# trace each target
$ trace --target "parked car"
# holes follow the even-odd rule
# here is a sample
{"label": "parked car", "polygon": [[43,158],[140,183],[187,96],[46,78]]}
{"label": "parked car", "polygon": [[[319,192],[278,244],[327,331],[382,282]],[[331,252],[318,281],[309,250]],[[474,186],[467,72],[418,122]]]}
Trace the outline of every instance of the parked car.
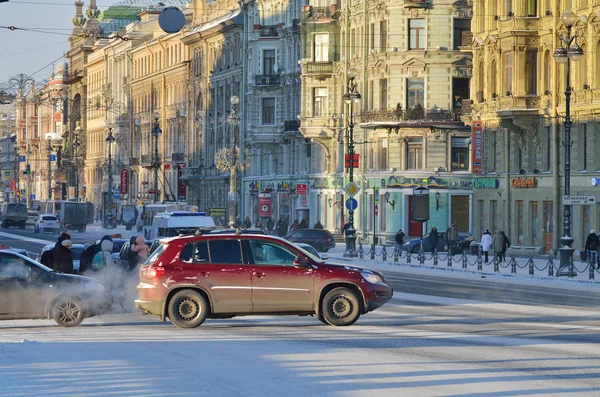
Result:
{"label": "parked car", "polygon": [[31,226],[35,226],[37,218],[40,216],[39,212],[31,210],[28,210],[28,219],[27,217],[26,225]]}
{"label": "parked car", "polygon": [[3,228],[8,228],[11,226],[17,226],[24,230],[28,217],[28,212],[26,204],[20,203],[6,203],[2,205],[2,210],[0,213],[0,226]]}
{"label": "parked car", "polygon": [[0,246],[0,251],[4,251],[15,252],[20,254],[29,258],[33,258],[32,257],[27,250],[18,248],[2,248],[2,246]]}
{"label": "parked car", "polygon": [[160,240],[160,245],[140,268],[140,286],[135,304],[143,313],[156,315],[164,321],[168,317],[174,325],[184,328],[198,327],[208,318],[229,318],[242,315],[273,314],[314,315],[324,323],[337,326],[353,325],[361,315],[377,309],[391,299],[393,291],[380,273],[354,266],[332,264],[323,261],[281,238],[264,235],[238,234],[207,234]]}
{"label": "parked car", "polygon": [[295,243],[305,243],[311,245],[319,252],[326,252],[335,246],[335,238],[327,229],[301,229],[286,236],[285,239]]}
{"label": "parked car", "polygon": [[97,280],[83,276],[57,273],[43,265],[15,252],[0,251],[0,289],[3,297],[11,297],[11,299],[0,299],[0,319],[4,320],[23,319],[54,319],[57,324],[67,327],[77,326],[86,318],[105,313],[110,311],[113,299],[111,295],[104,286]]}
{"label": "parked car", "polygon": [[[459,240],[457,246],[453,248],[452,254],[459,254],[466,250],[470,253],[470,246],[473,239],[473,235],[463,234],[459,233]],[[420,249],[420,239],[416,238],[405,242],[402,247],[402,251],[408,251],[414,254],[419,253]],[[437,245],[437,252],[446,252],[447,248],[446,233],[438,231],[439,237],[439,241]],[[423,252],[433,252],[432,246],[429,240],[429,233],[423,236]]]}
{"label": "parked car", "polygon": [[41,214],[37,219],[34,225],[34,232],[37,233],[44,232],[48,232],[59,233],[61,228],[60,221],[56,215],[52,214]]}
{"label": "parked car", "polygon": [[[73,244],[71,247],[72,256],[73,260],[73,269],[76,274],[79,270],[81,256],[86,246],[87,245],[81,244]],[[42,254],[46,251],[53,249],[55,246],[55,244],[50,244],[45,246],[44,246],[39,254],[36,259],[37,263],[41,261]]]}
{"label": "parked car", "polygon": [[329,258],[328,255],[323,254],[316,251],[311,245],[303,243],[295,243],[295,245],[303,249],[313,255],[322,260],[325,260]]}

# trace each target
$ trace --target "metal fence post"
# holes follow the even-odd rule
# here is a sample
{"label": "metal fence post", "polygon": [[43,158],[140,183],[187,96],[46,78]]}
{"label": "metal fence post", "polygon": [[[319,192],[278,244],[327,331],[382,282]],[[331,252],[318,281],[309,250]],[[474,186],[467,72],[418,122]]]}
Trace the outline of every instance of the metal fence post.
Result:
{"label": "metal fence post", "polygon": [[462,257],[462,267],[463,269],[467,269],[468,263],[467,255],[467,251],[465,250],[463,250]]}
{"label": "metal fence post", "polygon": [[382,246],[382,259],[383,261],[387,261],[387,252],[385,246]]}
{"label": "metal fence post", "polygon": [[569,265],[569,276],[567,276],[571,278],[575,276],[574,269],[574,265],[573,258],[571,257]]}
{"label": "metal fence post", "polygon": [[482,257],[480,252],[478,252],[477,263],[477,269],[478,271],[482,271],[482,263],[483,265]]}
{"label": "metal fence post", "polygon": [[371,247],[371,252],[370,259],[373,260],[375,259],[375,244],[372,244]]}
{"label": "metal fence post", "polygon": [[595,273],[594,264],[592,261],[589,266],[589,279],[592,280],[595,278]]}
{"label": "metal fence post", "polygon": [[514,256],[512,256],[510,260],[511,270],[511,274],[516,274],[517,272],[517,265],[516,260]]}
{"label": "metal fence post", "polygon": [[494,253],[493,264],[494,262],[494,272],[499,272],[499,256]]}
{"label": "metal fence post", "polygon": [[425,256],[423,249],[422,244],[420,246],[419,258],[419,262],[422,266],[424,264]]}
{"label": "metal fence post", "polygon": [[436,266],[438,265],[438,257],[437,250],[435,250],[433,254],[433,265]]}
{"label": "metal fence post", "polygon": [[398,248],[397,246],[394,251],[394,261],[396,264],[399,260],[399,257]]}
{"label": "metal fence post", "polygon": [[528,262],[529,266],[529,275],[534,275],[534,263],[532,257],[530,257]]}
{"label": "metal fence post", "polygon": [[411,264],[412,255],[410,251],[411,250],[407,250],[407,264]]}
{"label": "metal fence post", "polygon": [[362,243],[359,239],[359,247],[358,251],[359,257],[360,259],[364,259],[364,251],[362,245]]}

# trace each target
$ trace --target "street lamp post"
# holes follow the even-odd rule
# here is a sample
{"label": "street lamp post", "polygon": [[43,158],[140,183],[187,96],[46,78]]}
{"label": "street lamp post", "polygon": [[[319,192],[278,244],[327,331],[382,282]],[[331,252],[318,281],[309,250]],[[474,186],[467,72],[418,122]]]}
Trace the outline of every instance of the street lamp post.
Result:
{"label": "street lamp post", "polygon": [[155,148],[153,165],[154,169],[154,203],[158,203],[159,195],[158,193],[159,189],[159,176],[158,178],[159,171],[159,149],[158,138],[162,131],[160,128],[159,121],[160,115],[157,111],[153,113],[154,121],[152,131],[152,136],[154,137],[155,145],[154,143]]}
{"label": "street lamp post", "polygon": [[[112,208],[112,188],[113,184],[112,163],[112,144],[115,140],[112,132],[113,126],[112,124],[107,124],[108,133],[105,140],[108,145],[108,175],[107,198],[109,210],[109,214],[108,217],[110,222],[108,226],[112,227],[113,223]],[[105,212],[106,215],[106,209]]]}
{"label": "street lamp post", "polygon": [[[564,12],[561,16],[561,20],[567,29],[566,36],[559,36],[559,47],[555,50],[554,55],[555,61],[560,64],[566,63],[565,105],[564,138],[564,196],[570,196],[570,159],[571,139],[570,135],[571,131],[570,104],[571,91],[570,82],[570,66],[571,61],[577,61],[581,59],[583,55],[583,51],[576,41],[577,34],[571,35],[572,26],[577,22],[578,18],[574,12],[569,10]],[[559,249],[560,253],[560,266],[556,275],[571,275],[571,272],[566,272],[571,263],[574,250],[572,244],[574,240],[571,235],[571,206],[567,204],[563,204],[563,235],[560,240],[562,247]]]}
{"label": "street lamp post", "polygon": [[75,154],[75,197],[76,201],[79,201],[79,172],[78,168],[79,166],[78,161],[78,157],[79,149],[81,145],[79,140],[79,136],[82,130],[79,121],[77,121],[76,126],[74,133],[75,137],[73,143],[73,147]]}
{"label": "street lamp post", "polygon": [[228,201],[229,201],[229,226],[233,227],[235,223],[237,204],[237,170],[238,154],[236,146],[236,141],[237,129],[240,123],[240,119],[237,107],[239,103],[239,98],[235,96],[230,97],[231,111],[227,121],[230,124],[232,137],[231,142],[231,151],[230,174],[230,185]]}
{"label": "street lamp post", "polygon": [[[350,68],[347,72],[347,92],[343,95],[344,102],[348,105],[349,113],[349,120],[347,132],[348,136],[349,173],[349,182],[352,183],[354,179],[354,142],[353,131],[354,127],[353,116],[353,109],[354,105],[360,103],[361,96],[356,89],[357,84],[355,80],[358,71],[354,68]],[[346,249],[344,253],[344,257],[354,257],[358,256],[356,250],[356,231],[354,227],[354,210],[350,207],[349,212],[348,227],[345,227]]]}
{"label": "street lamp post", "polygon": [[47,143],[48,165],[48,199],[51,200],[52,198],[52,174],[51,161],[52,141],[52,137],[48,135],[47,139]]}

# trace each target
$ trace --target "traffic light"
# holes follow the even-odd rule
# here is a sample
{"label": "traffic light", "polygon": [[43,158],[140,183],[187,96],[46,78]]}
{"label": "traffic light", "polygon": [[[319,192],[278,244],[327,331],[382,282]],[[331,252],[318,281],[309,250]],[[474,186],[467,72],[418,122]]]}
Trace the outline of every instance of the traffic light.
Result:
{"label": "traffic light", "polygon": [[26,168],[24,174],[29,175],[31,174],[31,168],[30,164],[26,164]]}

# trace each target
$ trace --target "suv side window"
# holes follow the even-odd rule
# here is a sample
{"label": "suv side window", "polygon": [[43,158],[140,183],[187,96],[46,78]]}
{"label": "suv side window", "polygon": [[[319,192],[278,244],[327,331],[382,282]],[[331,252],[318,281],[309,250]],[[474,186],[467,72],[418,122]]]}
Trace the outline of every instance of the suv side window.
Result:
{"label": "suv side window", "polygon": [[210,262],[213,264],[242,264],[242,257],[240,241],[238,240],[210,240],[209,244],[210,252]]}
{"label": "suv side window", "polygon": [[195,243],[186,243],[181,252],[180,257],[180,261],[187,263],[208,263],[209,261],[208,245],[206,241],[199,241]]}
{"label": "suv side window", "polygon": [[249,243],[253,258],[253,263],[257,265],[277,266],[286,265],[293,265],[296,255],[285,248],[274,243],[258,240],[250,240]]}

